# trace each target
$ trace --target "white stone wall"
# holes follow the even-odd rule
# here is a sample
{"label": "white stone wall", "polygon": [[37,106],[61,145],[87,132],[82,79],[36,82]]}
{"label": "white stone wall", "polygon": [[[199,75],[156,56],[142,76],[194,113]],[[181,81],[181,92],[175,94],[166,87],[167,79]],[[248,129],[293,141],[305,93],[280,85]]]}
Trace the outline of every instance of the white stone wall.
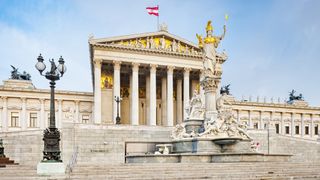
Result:
{"label": "white stone wall", "polygon": [[254,142],[259,142],[260,146],[258,149],[260,153],[271,154],[289,154],[294,155],[291,157],[291,161],[296,162],[316,162],[320,161],[320,141],[310,140],[299,137],[293,137],[276,134],[275,129],[270,129],[269,132],[266,130],[249,130],[248,133],[252,137]]}

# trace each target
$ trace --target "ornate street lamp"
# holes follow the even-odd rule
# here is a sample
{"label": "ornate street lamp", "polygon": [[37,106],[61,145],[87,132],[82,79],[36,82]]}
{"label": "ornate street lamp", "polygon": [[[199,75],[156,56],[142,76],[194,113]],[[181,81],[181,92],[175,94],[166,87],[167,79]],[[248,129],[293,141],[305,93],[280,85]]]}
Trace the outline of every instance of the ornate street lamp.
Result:
{"label": "ornate street lamp", "polygon": [[120,121],[121,119],[119,115],[119,104],[121,101],[123,99],[118,96],[115,96],[115,100],[117,103],[117,111],[116,124],[120,124]]}
{"label": "ornate street lamp", "polygon": [[55,123],[55,104],[54,95],[55,81],[59,80],[63,75],[66,71],[66,67],[64,63],[64,60],[61,56],[58,61],[60,65],[56,66],[54,59],[48,61],[51,63],[51,69],[44,74],[43,75],[43,71],[46,69],[46,65],[43,62],[44,60],[41,53],[37,59],[38,61],[35,66],[38,71],[40,72],[40,74],[50,81],[51,94],[50,99],[50,123],[49,128],[45,129],[44,131],[44,135],[43,140],[44,142],[43,161],[62,162],[60,154],[61,153],[59,144],[60,138],[60,133],[58,129],[56,128]]}

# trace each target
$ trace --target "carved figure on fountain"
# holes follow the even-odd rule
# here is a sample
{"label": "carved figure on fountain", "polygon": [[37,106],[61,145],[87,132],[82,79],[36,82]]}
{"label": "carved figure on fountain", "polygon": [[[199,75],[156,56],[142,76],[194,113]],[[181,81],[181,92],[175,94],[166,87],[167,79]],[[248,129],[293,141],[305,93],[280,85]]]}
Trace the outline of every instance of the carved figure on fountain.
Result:
{"label": "carved figure on fountain", "polygon": [[204,113],[205,111],[203,107],[203,104],[201,96],[198,92],[197,90],[194,90],[193,96],[190,101],[189,104],[189,106],[185,108],[186,112],[188,116],[187,118],[190,119],[203,119],[204,117]]}
{"label": "carved figure on fountain", "polygon": [[186,124],[184,123],[180,123],[182,124],[177,124],[174,128],[171,133],[171,138],[174,140],[180,140],[186,138],[190,138],[196,136],[196,133],[195,132],[191,132],[190,134],[186,132],[186,126],[185,128]]}

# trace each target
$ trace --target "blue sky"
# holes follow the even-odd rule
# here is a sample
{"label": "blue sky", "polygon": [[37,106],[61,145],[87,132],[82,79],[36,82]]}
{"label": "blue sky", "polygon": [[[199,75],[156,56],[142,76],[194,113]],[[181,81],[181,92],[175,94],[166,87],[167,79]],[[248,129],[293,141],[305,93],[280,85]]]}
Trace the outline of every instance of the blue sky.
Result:
{"label": "blue sky", "polygon": [[129,0],[125,1],[117,0],[111,1],[95,0],[0,0],[0,36],[1,48],[0,79],[5,81],[10,75],[10,64],[14,65],[21,70],[25,70],[31,74],[34,85],[39,88],[48,88],[48,81],[39,75],[34,66],[37,57],[41,51],[46,60],[53,58],[57,59],[60,55],[64,57],[69,70],[57,85],[58,89],[85,91],[92,91],[90,66],[89,61],[88,38],[91,34],[98,38],[156,31],[156,18],[147,14],[145,7],[160,4],[160,22],[165,22],[168,26],[169,32],[196,43],[196,33],[205,33],[204,28],[207,21],[212,19],[216,34],[221,34],[224,21],[224,14],[229,13],[229,20],[227,24],[227,35],[220,45],[220,49],[225,49],[229,56],[228,60],[223,66],[222,84],[231,84],[231,93],[239,99],[257,96],[277,99],[279,97],[283,99],[287,98],[289,90],[294,89],[303,94],[305,98],[311,105],[320,106],[320,88],[318,80],[320,76],[319,66],[320,44],[320,10],[320,1],[316,0],[220,0]]}

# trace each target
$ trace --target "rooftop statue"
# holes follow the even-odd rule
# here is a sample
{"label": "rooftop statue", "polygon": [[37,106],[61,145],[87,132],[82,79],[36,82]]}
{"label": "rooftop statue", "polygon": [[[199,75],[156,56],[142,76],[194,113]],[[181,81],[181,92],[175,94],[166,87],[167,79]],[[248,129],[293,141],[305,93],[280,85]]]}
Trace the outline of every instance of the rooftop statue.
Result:
{"label": "rooftop statue", "polygon": [[22,80],[31,80],[31,76],[28,72],[27,74],[26,71],[23,71],[22,75],[18,70],[18,68],[17,68],[12,65],[11,66],[13,70],[11,72],[11,78],[9,79]]}
{"label": "rooftop statue", "polygon": [[222,86],[220,90],[220,94],[227,93],[225,94],[230,95],[230,87],[229,89],[230,85],[229,83],[228,85],[224,86]]}
{"label": "rooftop statue", "polygon": [[297,96],[295,95],[296,91],[294,89],[290,92],[289,93],[289,101],[287,102],[295,101],[293,100],[298,100],[303,101],[303,97],[301,93]]}

